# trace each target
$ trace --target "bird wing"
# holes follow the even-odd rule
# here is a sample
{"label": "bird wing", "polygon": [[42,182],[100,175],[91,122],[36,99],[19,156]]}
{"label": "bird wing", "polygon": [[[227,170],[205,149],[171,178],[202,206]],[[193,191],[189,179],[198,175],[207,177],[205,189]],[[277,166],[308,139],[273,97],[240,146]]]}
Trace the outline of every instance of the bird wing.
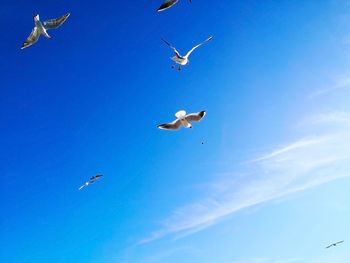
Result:
{"label": "bird wing", "polygon": [[45,29],[55,29],[62,25],[70,15],[70,13],[67,14],[59,18],[50,20],[44,22],[43,25]]}
{"label": "bird wing", "polygon": [[192,48],[185,56],[185,58],[188,58],[193,51],[200,46],[205,43],[209,41],[214,37],[212,36],[210,37],[204,41]]}
{"label": "bird wing", "polygon": [[344,240],[340,241],[335,243],[335,244],[339,244],[344,242]]}
{"label": "bird wing", "polygon": [[98,179],[104,175],[96,175],[94,176],[93,176],[89,179],[91,180]]}
{"label": "bird wing", "polygon": [[174,4],[178,2],[178,0],[167,0],[156,10],[159,12],[169,8],[174,5]]}
{"label": "bird wing", "polygon": [[86,186],[86,184],[83,184],[80,188],[79,186],[79,190],[80,190]]}
{"label": "bird wing", "polygon": [[170,123],[162,124],[158,126],[159,129],[170,130],[178,130],[181,126],[181,121],[178,119],[176,119],[176,120]]}
{"label": "bird wing", "polygon": [[22,45],[21,49],[23,49],[32,45],[38,41],[40,35],[39,31],[37,27],[34,27],[30,35]]}
{"label": "bird wing", "polygon": [[160,39],[165,42],[169,47],[173,49],[174,52],[178,58],[182,58],[182,57],[178,51],[177,51],[175,47],[172,46],[172,45],[162,38]]}
{"label": "bird wing", "polygon": [[193,122],[197,122],[201,120],[206,114],[206,111],[199,111],[201,112],[189,114],[185,117],[186,121],[190,123]]}

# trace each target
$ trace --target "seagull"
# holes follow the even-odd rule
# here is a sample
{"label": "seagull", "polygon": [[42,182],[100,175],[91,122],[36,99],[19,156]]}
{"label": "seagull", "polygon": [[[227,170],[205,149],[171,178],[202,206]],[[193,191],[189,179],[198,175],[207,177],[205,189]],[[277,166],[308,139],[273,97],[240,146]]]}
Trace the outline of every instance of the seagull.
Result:
{"label": "seagull", "polygon": [[[178,2],[178,0],[166,0],[158,9],[157,11],[159,12],[169,8],[174,5],[174,4]],[[189,1],[192,3],[192,0]]]}
{"label": "seagull", "polygon": [[80,190],[86,186],[88,186],[90,184],[95,183],[95,181],[89,181],[87,182],[80,187],[79,190]]}
{"label": "seagull", "polygon": [[191,122],[198,122],[206,115],[206,111],[201,111],[197,113],[193,113],[186,115],[186,111],[182,110],[180,111],[179,111],[174,115],[178,118],[176,120],[170,123],[162,124],[158,126],[159,129],[170,130],[177,130],[181,128],[181,126],[184,126],[186,128],[192,128]]}
{"label": "seagull", "polygon": [[199,44],[193,47],[185,56],[181,56],[179,52],[177,51],[175,47],[172,46],[172,45],[162,38],[161,39],[171,48],[172,48],[176,56],[170,58],[176,63],[170,68],[174,69],[175,65],[178,64],[179,64],[179,66],[178,70],[180,71],[181,69],[181,65],[185,65],[189,64],[189,60],[188,58],[193,51],[200,46],[205,43],[209,41],[214,37],[212,36],[207,39]]}
{"label": "seagull", "polygon": [[103,175],[102,174],[98,174],[98,175],[93,176],[89,179],[92,180],[96,180],[100,179]]}
{"label": "seagull", "polygon": [[344,242],[344,240],[331,244],[325,248],[327,249],[334,246],[334,247],[338,245],[339,244]]}
{"label": "seagull", "polygon": [[21,49],[23,49],[32,45],[37,42],[41,34],[50,39],[51,37],[52,36],[48,35],[47,30],[51,29],[55,29],[62,25],[70,15],[70,13],[67,14],[57,19],[55,19],[46,21],[43,23],[41,22],[38,14],[33,17],[35,24],[35,26],[30,35],[27,39],[22,45]]}

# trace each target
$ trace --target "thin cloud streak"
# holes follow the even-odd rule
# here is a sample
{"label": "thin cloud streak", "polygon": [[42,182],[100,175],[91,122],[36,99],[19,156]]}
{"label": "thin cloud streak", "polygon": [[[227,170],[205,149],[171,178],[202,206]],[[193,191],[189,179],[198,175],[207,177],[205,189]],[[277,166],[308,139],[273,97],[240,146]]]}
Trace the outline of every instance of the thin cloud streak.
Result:
{"label": "thin cloud streak", "polygon": [[234,261],[228,262],[231,263],[241,263],[245,262],[258,263],[286,263],[299,262],[302,260],[299,258],[295,258],[297,257],[292,258],[288,258],[284,259],[274,260],[266,258],[260,257],[262,258],[251,258],[247,260]]}
{"label": "thin cloud streak", "polygon": [[[150,237],[142,239],[139,244],[150,242],[168,235],[175,235],[175,238],[181,238],[202,230],[215,224],[240,210],[260,204],[342,178],[349,177],[350,143],[350,132],[342,132],[348,129],[339,129],[331,134],[324,133],[311,137],[305,137],[280,148],[276,149],[253,160],[244,175],[237,176],[234,172],[223,181],[213,182],[213,190],[219,184],[228,186],[218,191],[214,191],[200,201],[176,209],[169,218],[163,221],[163,228],[152,233]],[[332,119],[342,120],[341,115],[336,116],[332,115]],[[328,120],[319,114],[318,118],[324,122]]]}
{"label": "thin cloud streak", "polygon": [[328,88],[322,89],[320,89],[312,93],[309,97],[312,98],[319,96],[335,91],[339,89],[349,88],[350,86],[350,78],[348,77],[338,80],[338,81],[336,84]]}
{"label": "thin cloud streak", "polygon": [[328,139],[330,139],[327,137],[320,138],[308,139],[306,138],[302,139],[287,146],[277,150],[273,151],[273,152],[253,160],[250,162],[257,162],[269,159],[287,152],[292,150],[305,147],[310,145],[319,143]]}

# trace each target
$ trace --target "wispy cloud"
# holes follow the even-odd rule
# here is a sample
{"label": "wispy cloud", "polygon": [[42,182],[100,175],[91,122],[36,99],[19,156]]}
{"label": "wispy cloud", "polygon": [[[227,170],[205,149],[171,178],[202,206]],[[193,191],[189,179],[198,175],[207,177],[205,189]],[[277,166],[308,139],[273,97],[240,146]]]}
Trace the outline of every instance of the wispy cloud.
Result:
{"label": "wispy cloud", "polygon": [[310,95],[310,98],[312,98],[332,92],[339,89],[350,88],[350,77],[343,77],[345,78],[341,78],[332,86],[327,88],[321,89],[319,89],[314,92]]}
{"label": "wispy cloud", "polygon": [[[142,239],[139,243],[146,243],[163,237],[170,234],[175,235],[176,239],[199,231],[219,222],[228,216],[240,210],[272,200],[341,178],[350,176],[350,133],[349,129],[344,129],[340,125],[340,128],[331,132],[318,132],[323,129],[317,129],[318,133],[302,138],[266,153],[248,163],[245,173],[238,176],[234,173],[227,175],[224,180],[212,183],[213,191],[201,200],[179,208],[173,211],[171,215],[163,221],[163,227],[153,233],[147,238]],[[335,119],[342,125],[348,125],[348,120],[342,112],[315,116],[312,125],[319,123],[326,123],[331,124]]]}
{"label": "wispy cloud", "polygon": [[296,262],[300,262],[300,258],[288,258],[286,259],[280,259],[282,260],[273,261],[273,263],[289,263]]}
{"label": "wispy cloud", "polygon": [[243,261],[232,261],[228,263],[241,263],[245,262],[256,263],[288,263],[301,262],[300,260],[302,259],[298,258],[294,258],[296,257],[290,258],[289,258],[274,260],[270,259],[261,257],[262,258],[254,258],[246,259]]}
{"label": "wispy cloud", "polygon": [[342,126],[349,126],[350,124],[350,114],[346,112],[342,111],[336,111],[332,112],[327,112],[329,113],[315,115],[308,118],[307,118],[301,122],[300,122],[298,126],[310,125],[325,124],[327,125],[332,124],[339,124]]}
{"label": "wispy cloud", "polygon": [[173,255],[181,252],[182,253],[186,252],[184,251],[189,251],[194,250],[190,247],[176,247],[166,250],[162,251],[147,258],[143,258],[142,261],[146,263],[149,263],[162,262],[167,258]]}

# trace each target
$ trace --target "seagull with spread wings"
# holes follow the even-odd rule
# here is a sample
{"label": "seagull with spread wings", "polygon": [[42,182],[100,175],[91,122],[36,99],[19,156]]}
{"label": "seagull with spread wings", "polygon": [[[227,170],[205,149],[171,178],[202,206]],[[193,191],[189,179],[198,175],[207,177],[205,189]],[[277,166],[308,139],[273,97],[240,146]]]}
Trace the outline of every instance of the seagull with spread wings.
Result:
{"label": "seagull with spread wings", "polygon": [[90,184],[95,183],[95,181],[89,181],[87,182],[80,187],[79,186],[79,190],[80,190],[85,187],[89,185]]}
{"label": "seagull with spread wings", "polygon": [[176,56],[170,58],[176,63],[172,66],[172,70],[174,68],[176,64],[179,64],[179,66],[178,70],[180,71],[181,69],[181,65],[185,65],[189,64],[189,60],[188,58],[194,50],[203,44],[209,41],[214,37],[212,36],[207,39],[199,44],[193,47],[185,56],[181,56],[179,52],[177,51],[175,47],[174,47],[169,43],[166,40],[162,39],[174,52]]}
{"label": "seagull with spread wings", "polygon": [[[169,8],[174,5],[174,4],[178,2],[178,0],[166,0],[158,9],[157,11],[159,12]],[[189,1],[192,3],[192,0]]]}
{"label": "seagull with spread wings", "polygon": [[339,244],[344,242],[344,240],[337,242],[329,245],[329,246],[326,247],[326,249],[337,246]]}
{"label": "seagull with spread wings", "polygon": [[182,110],[177,112],[175,115],[177,118],[176,120],[170,123],[162,124],[158,126],[159,129],[170,130],[177,130],[181,128],[182,126],[186,128],[192,128],[192,122],[199,122],[206,115],[206,111],[201,111],[197,113],[193,113],[186,115],[186,111]]}
{"label": "seagull with spread wings", "polygon": [[62,25],[70,15],[70,13],[67,14],[59,18],[46,21],[42,23],[40,19],[38,14],[33,17],[35,24],[35,26],[30,35],[27,39],[22,45],[21,49],[23,49],[32,45],[37,42],[41,34],[45,36],[47,38],[52,38],[50,37],[52,36],[48,35],[47,30],[51,29],[55,29]]}

